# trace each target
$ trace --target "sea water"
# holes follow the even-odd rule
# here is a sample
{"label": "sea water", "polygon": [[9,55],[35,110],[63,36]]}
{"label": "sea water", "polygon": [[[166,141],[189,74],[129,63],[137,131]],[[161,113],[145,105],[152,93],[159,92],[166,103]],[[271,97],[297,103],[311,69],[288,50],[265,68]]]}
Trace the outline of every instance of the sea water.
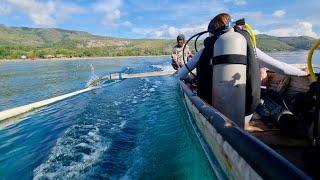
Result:
{"label": "sea water", "polygon": [[[177,179],[215,179],[215,175],[190,124],[190,116],[184,104],[176,77],[153,77],[151,78],[129,79],[110,84],[106,82],[98,89],[39,109],[22,117],[24,120],[0,131],[0,179],[41,179],[45,178],[56,179],[148,179],[172,178]],[[1,86],[0,91],[0,109],[2,110],[26,104],[77,90],[85,87],[86,83],[94,76],[100,76],[113,72],[121,72],[132,73],[163,70],[170,67],[170,57],[149,57],[147,58],[120,58],[100,60],[39,61],[23,61],[1,62],[0,67]]]}
{"label": "sea water", "polygon": [[[214,173],[189,122],[191,118],[186,108],[179,89],[179,85],[176,78],[172,77],[158,77],[123,80],[112,84],[105,84],[98,89],[39,109],[20,117],[23,121],[0,130],[0,179],[41,179],[45,178],[58,179],[151,179],[214,179],[221,176]],[[4,110],[77,90],[85,87],[86,83],[94,76],[99,76],[114,72],[122,72],[133,73],[160,70],[170,68],[170,57],[138,57],[136,58],[119,58],[99,60],[37,61],[12,61],[0,62],[0,110]],[[289,63],[303,63],[306,57],[307,52],[278,53],[270,54],[274,57]],[[314,63],[319,64],[319,56],[316,52]],[[214,164],[215,169],[219,169],[218,164]]]}

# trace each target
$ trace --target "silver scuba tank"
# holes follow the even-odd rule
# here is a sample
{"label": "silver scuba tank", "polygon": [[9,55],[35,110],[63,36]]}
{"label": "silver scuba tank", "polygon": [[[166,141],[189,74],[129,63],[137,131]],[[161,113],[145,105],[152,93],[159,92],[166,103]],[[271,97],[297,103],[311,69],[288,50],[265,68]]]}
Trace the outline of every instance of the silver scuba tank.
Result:
{"label": "silver scuba tank", "polygon": [[247,57],[247,43],[245,38],[239,33],[235,32],[233,28],[227,32],[221,35],[216,41],[214,45],[214,54],[212,63],[213,65],[212,102],[213,107],[214,107],[237,124],[242,128],[244,128],[245,110],[246,86],[246,75],[247,67],[246,69]]}

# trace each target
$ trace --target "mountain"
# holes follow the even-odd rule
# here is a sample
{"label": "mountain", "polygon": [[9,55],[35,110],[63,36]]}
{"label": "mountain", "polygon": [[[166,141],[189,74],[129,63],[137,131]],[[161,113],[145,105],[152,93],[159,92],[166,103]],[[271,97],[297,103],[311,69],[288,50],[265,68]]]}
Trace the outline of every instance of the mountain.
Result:
{"label": "mountain", "polygon": [[[26,55],[31,58],[60,57],[83,57],[106,56],[121,56],[152,55],[157,55],[170,54],[172,46],[175,44],[175,40],[155,39],[128,39],[108,37],[93,35],[86,32],[68,30],[53,28],[39,28],[17,27],[8,27],[4,25],[0,25],[0,59],[5,59],[20,58],[21,55]],[[267,51],[289,51],[305,49],[309,49],[315,39],[303,36],[299,37],[277,37],[265,35],[257,35],[257,46],[261,49]],[[194,42],[190,42],[190,46],[192,47]]]}
{"label": "mountain", "polygon": [[123,46],[128,44],[129,42],[125,40],[113,38],[92,35],[86,32],[78,31],[73,31],[60,29],[50,28],[39,28],[17,27],[7,27],[3,25],[0,25],[0,44],[5,44],[9,46],[21,46],[44,47],[55,47],[59,46],[71,48],[89,47],[87,48],[96,47],[101,47],[109,45],[110,46]]}
{"label": "mountain", "polygon": [[285,51],[304,50],[309,50],[312,45],[316,40],[315,38],[305,36],[291,37],[278,37],[261,34],[257,35],[257,47],[265,51]]}

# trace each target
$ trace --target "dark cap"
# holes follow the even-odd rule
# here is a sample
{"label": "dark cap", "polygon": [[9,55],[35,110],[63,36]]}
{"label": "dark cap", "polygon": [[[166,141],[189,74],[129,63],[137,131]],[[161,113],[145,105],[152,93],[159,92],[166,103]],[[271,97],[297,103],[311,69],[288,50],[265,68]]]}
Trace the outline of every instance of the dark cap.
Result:
{"label": "dark cap", "polygon": [[245,25],[245,19],[243,18],[238,20],[234,23],[237,25]]}
{"label": "dark cap", "polygon": [[177,36],[177,40],[183,40],[184,41],[185,40],[185,36],[182,34],[180,34]]}

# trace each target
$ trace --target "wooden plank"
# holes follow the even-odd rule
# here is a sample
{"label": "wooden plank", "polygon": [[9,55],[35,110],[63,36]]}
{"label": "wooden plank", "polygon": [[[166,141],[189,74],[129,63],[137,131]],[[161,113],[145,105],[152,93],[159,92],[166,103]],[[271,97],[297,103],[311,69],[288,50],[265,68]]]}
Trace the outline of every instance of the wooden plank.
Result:
{"label": "wooden plank", "polygon": [[299,76],[301,77],[295,76],[286,76],[282,75],[269,71],[268,70],[267,75],[268,81],[267,86],[271,89],[281,93],[282,92],[286,90],[298,92],[307,92],[311,83],[311,81],[310,76]]}

